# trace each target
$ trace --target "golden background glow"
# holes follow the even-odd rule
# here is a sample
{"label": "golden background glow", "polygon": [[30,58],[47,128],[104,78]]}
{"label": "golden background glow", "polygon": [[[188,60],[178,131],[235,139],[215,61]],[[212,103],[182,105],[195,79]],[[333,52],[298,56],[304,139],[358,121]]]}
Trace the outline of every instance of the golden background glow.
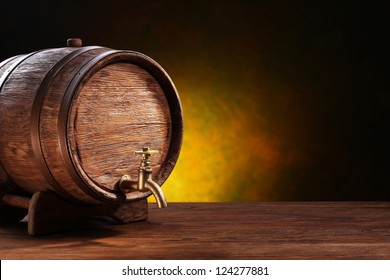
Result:
{"label": "golden background glow", "polygon": [[97,0],[73,1],[69,0],[53,4],[49,1],[29,2],[19,5],[14,1],[8,1],[5,10],[18,12],[2,14],[2,41],[2,59],[18,54],[49,47],[62,47],[67,37],[82,37],[86,45],[99,45],[142,52],[156,60],[170,75],[180,93],[184,114],[184,142],[177,166],[163,187],[169,202],[182,201],[261,201],[286,200],[389,200],[390,173],[388,160],[390,156],[388,125],[390,108],[388,75],[390,43],[382,9],[355,1],[336,5],[327,1],[218,1],[176,1],[172,0],[154,1]]}
{"label": "golden background glow", "polygon": [[[288,166],[300,164],[304,157],[296,147],[289,143],[288,132],[278,127],[276,121],[270,120],[266,113],[267,109],[267,99],[261,100],[261,92],[264,97],[270,89],[255,86],[256,81],[234,81],[243,88],[231,86],[235,83],[231,79],[243,79],[239,73],[223,73],[227,78],[213,77],[213,72],[207,73],[208,66],[206,64],[200,71],[205,80],[196,85],[184,78],[178,79],[178,88],[182,98],[185,124],[185,131],[182,151],[177,166],[164,187],[167,197],[173,201],[252,201],[277,199],[277,195],[273,188],[277,182],[278,173]],[[241,71],[237,65],[230,71]],[[259,83],[263,78],[258,75]],[[281,112],[289,108],[280,108]]]}

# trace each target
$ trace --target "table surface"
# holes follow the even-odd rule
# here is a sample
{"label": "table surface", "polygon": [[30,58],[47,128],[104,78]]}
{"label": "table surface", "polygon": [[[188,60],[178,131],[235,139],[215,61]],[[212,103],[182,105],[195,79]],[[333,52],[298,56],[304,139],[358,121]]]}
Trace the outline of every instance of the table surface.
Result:
{"label": "table surface", "polygon": [[116,224],[110,220],[101,218],[84,220],[77,230],[30,238],[27,233],[27,224],[22,222],[0,226],[0,259],[7,259],[390,259],[390,202],[265,202],[263,203],[170,203],[167,209],[157,209],[155,204],[149,204],[149,221],[123,225]]}

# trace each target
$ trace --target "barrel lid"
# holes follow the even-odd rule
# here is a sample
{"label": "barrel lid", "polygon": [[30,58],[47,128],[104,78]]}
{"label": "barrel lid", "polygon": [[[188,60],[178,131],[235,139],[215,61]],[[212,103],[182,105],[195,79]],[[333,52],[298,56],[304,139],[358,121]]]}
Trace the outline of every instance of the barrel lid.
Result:
{"label": "barrel lid", "polygon": [[[69,152],[76,170],[88,187],[107,199],[118,201],[123,201],[123,195],[118,187],[118,182],[123,175],[128,174],[136,180],[141,158],[133,153],[145,146],[161,151],[150,159],[153,171],[152,177],[158,184],[162,184],[169,175],[177,159],[180,146],[172,149],[172,118],[171,109],[164,88],[158,80],[160,79],[146,69],[124,59],[120,59],[114,63],[101,63],[93,69],[79,85],[72,99],[68,117],[67,135]],[[133,192],[126,195],[125,200],[134,200],[150,195],[150,193]]]}

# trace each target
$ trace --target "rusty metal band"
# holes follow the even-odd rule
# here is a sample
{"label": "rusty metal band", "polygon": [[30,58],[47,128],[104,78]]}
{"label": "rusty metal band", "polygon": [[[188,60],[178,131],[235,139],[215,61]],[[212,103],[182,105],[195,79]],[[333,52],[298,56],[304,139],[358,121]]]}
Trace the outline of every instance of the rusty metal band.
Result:
{"label": "rusty metal band", "polygon": [[[22,55],[10,58],[11,59],[6,60],[6,62],[8,62],[14,59],[15,60],[12,64],[12,65],[7,68],[0,78],[0,94],[3,87],[5,83],[8,78],[17,67],[26,60],[37,53],[42,51],[43,50],[39,50],[26,55]],[[3,180],[3,184],[7,186],[11,191],[15,191],[21,193],[25,193],[25,191],[20,188],[9,175],[6,171],[2,163],[0,157],[0,181]],[[5,63],[1,65],[3,66]]]}
{"label": "rusty metal band", "polygon": [[101,48],[96,46],[86,47],[80,48],[66,55],[55,64],[51,68],[46,75],[42,81],[36,93],[32,108],[31,117],[31,136],[32,148],[36,159],[40,167],[41,171],[45,178],[57,193],[68,199],[74,198],[71,196],[60,186],[51,173],[49,169],[45,158],[43,154],[40,138],[40,119],[41,111],[46,94],[49,87],[54,78],[62,69],[65,66],[72,60],[77,57],[89,51]]}
{"label": "rusty metal band", "polygon": [[[171,155],[165,159],[166,167],[162,172],[169,175],[173,168],[178,157],[181,146],[183,126],[181,104],[177,92],[173,83],[165,71],[153,60],[147,56],[133,51],[122,51],[114,50],[105,52],[97,56],[84,65],[71,81],[67,89],[61,104],[58,122],[59,147],[65,164],[68,171],[81,189],[95,198],[102,201],[106,201],[107,199],[89,187],[78,172],[72,157],[68,143],[67,133],[68,123],[68,115],[71,105],[73,97],[77,92],[78,88],[94,74],[103,67],[118,61],[128,62],[136,65],[146,70],[155,78],[162,88],[165,94],[171,110],[171,119],[175,121],[171,128],[173,137],[171,141],[168,155]],[[160,178],[159,184],[162,184],[166,178]],[[145,197],[140,197],[136,199],[141,199]]]}

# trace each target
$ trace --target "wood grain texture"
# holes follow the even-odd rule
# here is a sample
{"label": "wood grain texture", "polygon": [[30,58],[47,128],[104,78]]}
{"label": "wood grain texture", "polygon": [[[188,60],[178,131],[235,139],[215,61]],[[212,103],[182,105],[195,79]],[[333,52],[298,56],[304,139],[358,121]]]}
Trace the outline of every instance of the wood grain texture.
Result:
{"label": "wood grain texture", "polygon": [[64,48],[53,50],[44,50],[36,53],[25,60],[16,68],[11,73],[4,84],[1,90],[0,100],[1,108],[0,113],[2,121],[0,128],[0,155],[3,167],[16,184],[27,191],[43,190],[50,189],[50,185],[40,171],[40,167],[36,159],[32,148],[31,131],[32,105],[36,96],[36,92],[43,78],[53,65],[71,50]]}
{"label": "wood grain texture", "polygon": [[[161,185],[169,175],[178,158],[183,134],[181,104],[175,88],[167,73],[154,61],[143,54],[129,51],[117,51],[101,47],[47,49],[11,59],[0,64],[0,70],[4,77],[0,90],[0,156],[1,162],[0,179],[11,192],[11,185],[16,185],[15,195],[19,192],[28,192],[30,197],[34,192],[52,190],[74,203],[88,204],[113,203],[137,200],[149,196],[149,192],[131,192],[125,195],[117,189],[116,184],[122,175],[130,173],[134,177],[141,160],[131,153],[147,145],[162,152],[152,162],[154,169],[155,181]],[[10,67],[12,71],[6,71]]]}
{"label": "wood grain texture", "polygon": [[85,52],[76,57],[64,65],[60,72],[55,76],[47,89],[47,93],[44,99],[41,111],[39,128],[41,145],[46,164],[50,172],[64,191],[60,194],[74,201],[91,204],[97,203],[95,199],[91,197],[78,187],[77,178],[73,177],[68,171],[63,159],[59,145],[61,132],[59,126],[61,121],[67,121],[59,119],[59,113],[63,98],[70,81],[78,72],[83,65],[98,54],[108,50],[104,48],[100,48]]}
{"label": "wood grain texture", "polygon": [[7,259],[390,259],[390,202],[309,202],[303,203],[280,202],[276,203],[172,203],[164,211],[150,206],[149,221],[125,225],[117,225],[105,220],[88,220],[82,223],[77,231],[33,238],[26,236],[26,224],[20,223],[0,227],[0,259]]}
{"label": "wood grain texture", "polygon": [[98,192],[105,191],[115,195],[118,191],[116,184],[124,174],[129,174],[136,179],[141,157],[134,154],[133,152],[147,146],[160,151],[160,153],[152,157],[151,162],[155,174],[159,174],[161,165],[167,156],[170,140],[171,123],[169,106],[167,102],[163,91],[156,80],[145,70],[135,65],[128,63],[113,63],[101,69],[89,79],[77,96],[73,97],[72,106],[69,113],[68,129],[69,133],[68,138],[72,158],[79,172],[85,181]]}

